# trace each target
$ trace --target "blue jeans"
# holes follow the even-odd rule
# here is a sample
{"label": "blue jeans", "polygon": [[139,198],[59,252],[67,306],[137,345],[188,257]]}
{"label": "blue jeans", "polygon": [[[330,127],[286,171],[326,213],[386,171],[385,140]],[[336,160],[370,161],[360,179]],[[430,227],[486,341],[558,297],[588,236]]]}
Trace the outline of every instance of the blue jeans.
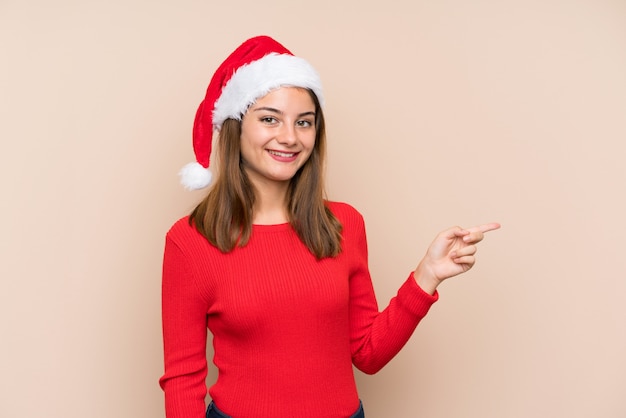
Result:
{"label": "blue jeans", "polygon": [[[225,414],[217,408],[213,402],[211,402],[208,407],[206,413],[206,418],[231,418],[230,416]],[[360,406],[357,410],[350,418],[365,418],[362,402],[360,402]]]}

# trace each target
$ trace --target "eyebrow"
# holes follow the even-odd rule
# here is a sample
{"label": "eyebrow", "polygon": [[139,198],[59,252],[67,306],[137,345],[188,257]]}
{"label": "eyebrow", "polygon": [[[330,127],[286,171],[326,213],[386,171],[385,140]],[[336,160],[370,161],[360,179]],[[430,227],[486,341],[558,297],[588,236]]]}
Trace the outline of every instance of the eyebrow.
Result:
{"label": "eyebrow", "polygon": [[[261,107],[253,109],[253,112],[263,111],[267,111],[275,113],[282,115],[285,113],[280,110],[275,108],[269,107]],[[304,112],[299,114],[298,117],[310,116],[314,116],[316,115],[315,111],[307,111],[309,112]]]}

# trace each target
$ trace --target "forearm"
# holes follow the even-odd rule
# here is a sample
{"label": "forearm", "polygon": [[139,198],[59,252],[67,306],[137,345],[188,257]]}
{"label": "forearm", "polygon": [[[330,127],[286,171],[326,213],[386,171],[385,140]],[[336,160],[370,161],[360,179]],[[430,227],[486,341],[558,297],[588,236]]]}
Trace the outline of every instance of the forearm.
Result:
{"label": "forearm", "polygon": [[417,284],[422,290],[430,295],[434,295],[441,281],[432,274],[429,269],[423,266],[421,262],[413,273],[413,277]]}
{"label": "forearm", "polygon": [[389,362],[402,348],[410,338],[419,323],[427,313],[432,305],[438,298],[438,294],[429,294],[420,289],[413,277],[409,277],[400,288],[397,294],[383,311],[379,313],[371,306],[369,312],[365,311],[360,312],[358,319],[353,320],[354,339],[353,344],[353,362],[361,371],[371,374],[377,372]]}

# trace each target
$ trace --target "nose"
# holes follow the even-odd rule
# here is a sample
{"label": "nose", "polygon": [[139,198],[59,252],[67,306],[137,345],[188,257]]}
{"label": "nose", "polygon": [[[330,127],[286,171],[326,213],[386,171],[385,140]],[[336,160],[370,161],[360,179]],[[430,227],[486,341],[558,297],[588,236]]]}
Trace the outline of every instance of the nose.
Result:
{"label": "nose", "polygon": [[296,144],[297,140],[297,131],[295,127],[291,124],[283,124],[282,128],[277,136],[277,140],[280,144],[284,145],[289,146]]}

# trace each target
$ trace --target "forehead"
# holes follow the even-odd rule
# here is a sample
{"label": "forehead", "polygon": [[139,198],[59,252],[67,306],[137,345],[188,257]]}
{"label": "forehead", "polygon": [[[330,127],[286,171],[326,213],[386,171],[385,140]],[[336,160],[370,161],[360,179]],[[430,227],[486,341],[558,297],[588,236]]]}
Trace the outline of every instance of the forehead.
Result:
{"label": "forehead", "polygon": [[302,107],[309,107],[314,108],[315,106],[310,92],[305,88],[288,86],[283,86],[272,90],[265,95],[257,99],[249,108],[256,108],[266,106],[270,104],[274,106],[279,106],[289,108],[293,106]]}

